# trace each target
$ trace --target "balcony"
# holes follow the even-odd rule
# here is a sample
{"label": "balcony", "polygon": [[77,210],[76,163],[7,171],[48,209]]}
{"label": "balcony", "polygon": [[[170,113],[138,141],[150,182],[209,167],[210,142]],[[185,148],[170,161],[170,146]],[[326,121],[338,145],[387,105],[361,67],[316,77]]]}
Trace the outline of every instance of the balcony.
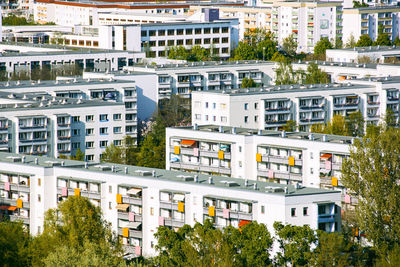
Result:
{"label": "balcony", "polygon": [[331,223],[335,222],[335,215],[329,214],[321,214],[319,215],[318,216],[318,223]]}
{"label": "balcony", "polygon": [[[14,183],[10,184],[10,189],[11,191],[15,191],[29,193],[30,191],[30,187],[28,185],[20,184],[12,184]],[[0,182],[0,189],[4,189],[5,188],[4,185],[6,185],[2,182]]]}
{"label": "balcony", "polygon": [[184,219],[172,218],[164,218],[164,226],[176,227],[180,227],[179,228],[184,226],[185,224]]}
{"label": "balcony", "polygon": [[71,124],[69,123],[57,123],[57,126],[60,128],[66,128],[70,127]]}
{"label": "balcony", "polygon": [[[129,214],[128,212],[124,212],[118,211],[117,217],[119,218],[117,219],[128,220],[129,220]],[[142,215],[138,214],[134,214],[134,221],[137,222],[142,222]]]}
{"label": "balcony", "polygon": [[21,221],[24,224],[30,224],[30,218],[28,217],[23,216],[19,215],[9,215],[10,221],[13,222]]}
{"label": "balcony", "polygon": [[[229,218],[232,219],[244,220],[251,221],[253,220],[252,213],[249,213],[238,211],[229,210]],[[218,217],[223,217],[223,209],[217,208],[215,208],[215,216]],[[203,207],[203,213],[208,215],[209,213],[209,207]]]}
{"label": "balcony", "polygon": [[132,204],[141,206],[142,204],[142,199],[140,198],[131,197],[127,196],[122,196],[122,203],[128,204]]}
{"label": "balcony", "polygon": [[[135,230],[129,229],[129,237],[142,238],[142,231]],[[119,227],[118,230],[118,235],[122,236],[123,234],[123,229]]]}
{"label": "balcony", "polygon": [[267,169],[259,169],[257,170],[257,174],[258,176],[267,177],[273,179],[281,179],[297,181],[302,182],[302,174],[300,173],[293,173],[285,172],[273,171],[273,177],[270,177],[269,170]]}
{"label": "balcony", "polygon": [[[102,193],[98,192],[83,190],[81,188],[80,192],[80,196],[89,198],[90,199],[101,200],[101,194]],[[68,196],[72,196],[75,195],[75,189],[73,188],[68,188]],[[57,194],[61,195],[62,193],[62,189],[63,188],[59,187],[57,189]]]}

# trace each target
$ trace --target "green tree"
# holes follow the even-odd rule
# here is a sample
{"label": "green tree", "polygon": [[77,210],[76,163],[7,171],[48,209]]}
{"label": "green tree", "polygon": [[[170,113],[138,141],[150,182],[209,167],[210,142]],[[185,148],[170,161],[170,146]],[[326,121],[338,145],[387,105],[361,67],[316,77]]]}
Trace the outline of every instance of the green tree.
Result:
{"label": "green tree", "polygon": [[123,149],[122,147],[116,146],[113,144],[112,144],[106,148],[106,149],[102,154],[102,156],[101,161],[105,162],[121,164],[125,164],[126,160]]}
{"label": "green tree", "polygon": [[376,45],[386,46],[390,46],[391,44],[390,38],[389,38],[388,34],[383,33],[379,33],[381,34],[378,34],[377,40],[375,41],[373,45],[378,46]]}
{"label": "green tree", "polygon": [[178,46],[176,47],[170,47],[167,52],[167,55],[169,59],[187,60],[189,53],[187,49],[182,46]]}
{"label": "green tree", "polygon": [[294,57],[296,54],[298,44],[297,43],[294,39],[294,34],[292,34],[287,37],[283,39],[282,43],[282,47],[283,51],[284,51],[290,56]]}
{"label": "green tree", "polygon": [[256,52],[253,46],[246,42],[239,42],[238,46],[234,51],[234,60],[255,60],[256,58]]}
{"label": "green tree", "polygon": [[300,227],[301,226],[284,225],[279,222],[275,222],[273,226],[274,226],[275,232],[277,236],[277,240],[281,251],[278,252],[276,256],[276,264],[279,266],[308,266],[312,256],[312,252],[311,248],[316,244],[317,238],[315,232],[307,225]]}
{"label": "green tree", "polygon": [[360,38],[355,45],[357,47],[364,47],[371,46],[373,45],[373,41],[372,40],[368,34],[364,34],[360,36]]}
{"label": "green tree", "polygon": [[354,35],[351,33],[346,43],[345,47],[348,48],[353,48],[355,47],[357,42],[356,41]]}
{"label": "green tree", "polygon": [[398,182],[400,175],[400,130],[396,128],[386,128],[382,127],[379,135],[371,135],[360,140],[356,140],[350,151],[350,156],[343,162],[341,179],[344,185],[352,195],[358,198],[358,205],[356,211],[356,220],[361,230],[365,232],[366,236],[379,251],[393,248],[396,245],[400,244],[400,186]]}
{"label": "green tree", "polygon": [[332,49],[333,47],[332,43],[327,39],[329,38],[321,38],[316,44],[314,48],[314,55],[319,56],[320,56],[322,60],[325,60],[326,54],[326,50],[328,49]]}
{"label": "green tree", "polygon": [[276,75],[275,82],[276,85],[282,85],[291,84],[302,83],[302,76],[300,72],[298,71],[294,71],[292,65],[289,63],[284,62],[280,62],[278,67],[275,71]]}
{"label": "green tree", "polygon": [[366,7],[370,6],[366,3],[363,2],[365,1],[361,1],[361,3],[358,1],[353,1],[353,7],[355,8]]}
{"label": "green tree", "polygon": [[352,245],[350,241],[345,239],[343,235],[339,233],[329,233],[321,231],[317,231],[318,239],[318,243],[315,249],[312,254],[311,262],[311,266],[329,267],[332,266],[351,266],[351,251]]}
{"label": "green tree", "polygon": [[393,42],[393,45],[397,45],[396,46],[400,45],[400,40],[399,36],[396,36],[396,37]]}
{"label": "green tree", "polygon": [[86,243],[92,244],[99,248],[109,249],[109,255],[119,256],[121,252],[121,245],[116,235],[111,230],[110,224],[103,219],[100,207],[96,207],[86,198],[78,196],[70,196],[67,200],[63,201],[54,209],[50,209],[45,213],[44,228],[43,233],[34,239],[32,246],[33,266],[43,266],[44,260],[48,257],[50,252],[54,251],[59,247],[63,246],[76,249],[81,252],[85,250]]}
{"label": "green tree", "polygon": [[330,82],[330,78],[328,74],[320,69],[319,69],[317,64],[315,63],[310,63],[307,67],[307,72],[305,76],[305,84],[313,84],[328,83]]}
{"label": "green tree", "polygon": [[336,37],[335,40],[334,45],[335,43],[334,47],[335,49],[339,49],[343,48],[343,42],[341,38],[342,37]]}
{"label": "green tree", "polygon": [[74,156],[71,155],[70,158],[71,159],[73,160],[84,161],[85,157],[85,154],[79,149],[81,148],[78,148]]}
{"label": "green tree", "polygon": [[346,135],[351,136],[360,136],[360,137],[364,135],[364,118],[361,112],[360,111],[356,111],[349,114],[346,118]]}
{"label": "green tree", "polygon": [[397,118],[393,110],[389,108],[388,108],[384,117],[384,126],[387,128],[392,128],[397,126]]}
{"label": "green tree", "polygon": [[241,88],[251,88],[256,87],[256,84],[252,78],[248,78],[246,77],[244,78],[243,79],[241,84]]}
{"label": "green tree", "polygon": [[277,43],[274,41],[270,39],[265,39],[267,40],[263,40],[257,43],[256,48],[256,54],[258,59],[263,60],[271,60],[274,55],[277,51]]}
{"label": "green tree", "polygon": [[398,244],[396,244],[392,249],[385,251],[384,251],[376,261],[375,264],[376,267],[395,267],[399,266],[400,260],[400,248]]}
{"label": "green tree", "polygon": [[331,120],[327,124],[324,128],[324,133],[328,134],[337,135],[347,135],[346,121],[344,116],[338,115],[334,115]]}
{"label": "green tree", "polygon": [[297,127],[297,125],[296,121],[292,120],[290,120],[285,123],[287,124],[283,126],[283,130],[288,132],[292,132],[296,131]]}
{"label": "green tree", "polygon": [[0,223],[0,266],[9,267],[22,267],[30,265],[30,252],[29,254],[31,238],[28,232],[24,228],[22,222],[16,222],[4,221]]}

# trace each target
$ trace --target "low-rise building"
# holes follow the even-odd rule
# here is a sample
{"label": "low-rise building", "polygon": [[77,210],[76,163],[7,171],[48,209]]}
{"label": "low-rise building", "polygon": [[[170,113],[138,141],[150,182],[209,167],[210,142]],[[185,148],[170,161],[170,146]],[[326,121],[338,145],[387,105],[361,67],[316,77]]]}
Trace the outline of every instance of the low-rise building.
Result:
{"label": "low-rise building", "polygon": [[340,192],[300,186],[282,185],[272,183],[198,174],[193,176],[187,173],[131,166],[107,164],[90,164],[81,162],[43,157],[25,156],[0,152],[0,199],[2,203],[0,213],[13,221],[20,220],[29,227],[31,234],[36,235],[42,231],[44,214],[48,209],[57,207],[58,204],[71,195],[86,197],[95,205],[101,208],[105,220],[111,223],[111,227],[121,239],[125,250],[130,256],[154,256],[157,241],[154,235],[160,225],[175,229],[187,224],[192,226],[198,222],[202,223],[209,218],[218,227],[232,226],[239,227],[253,221],[265,224],[270,232],[273,233],[273,223],[277,221],[299,226],[308,225],[313,229],[320,229],[329,232],[340,231],[341,218],[340,213]]}
{"label": "low-rise building", "polygon": [[334,62],[367,63],[386,63],[386,60],[392,58],[397,62],[399,61],[400,57],[400,47],[395,45],[391,46],[381,46],[359,47],[339,49],[326,49],[326,60],[330,62]]}

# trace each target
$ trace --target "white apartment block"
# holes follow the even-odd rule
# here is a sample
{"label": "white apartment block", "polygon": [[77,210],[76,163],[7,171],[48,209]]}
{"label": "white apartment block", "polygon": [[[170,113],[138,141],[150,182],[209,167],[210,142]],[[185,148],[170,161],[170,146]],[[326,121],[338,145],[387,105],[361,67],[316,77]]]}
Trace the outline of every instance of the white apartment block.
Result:
{"label": "white apartment block", "polygon": [[86,197],[95,205],[101,207],[105,220],[111,223],[112,229],[121,237],[127,256],[152,256],[156,254],[155,247],[157,241],[154,235],[160,225],[175,229],[187,224],[192,226],[198,222],[202,223],[207,219],[211,219],[217,227],[232,226],[239,227],[253,221],[265,224],[273,236],[273,225],[275,221],[301,226],[307,224],[313,229],[321,229],[329,232],[340,231],[341,218],[340,213],[340,192],[329,190],[256,181],[198,174],[193,176],[187,173],[131,166],[106,164],[89,164],[81,162],[43,157],[24,156],[0,152],[0,197],[2,204],[1,215],[12,220],[22,220],[29,228],[32,235],[40,233],[43,229],[44,213],[71,195]]}
{"label": "white apartment block", "polygon": [[395,45],[391,46],[379,46],[361,47],[338,49],[326,49],[326,60],[330,62],[345,62],[358,63],[362,59],[369,59],[373,63],[385,63],[385,59],[391,58],[400,59],[400,47]]}
{"label": "white apartment block", "polygon": [[388,109],[392,110],[397,118],[399,113],[399,95],[400,81],[399,77],[389,77],[385,78],[374,78],[360,79],[350,83],[303,85],[289,85],[261,88],[214,91],[192,92],[192,124],[204,125],[211,124],[217,125],[272,130],[281,129],[289,121],[296,121],[300,131],[308,131],[312,124],[326,123],[335,115],[341,115],[346,116],[355,111],[360,111],[363,115],[367,124],[377,124]]}
{"label": "white apartment block", "polygon": [[42,67],[45,65],[51,68],[61,68],[65,66],[70,66],[79,65],[83,70],[113,71],[122,70],[123,67],[127,66],[139,61],[139,59],[144,57],[139,53],[133,53],[125,51],[96,50],[84,49],[72,50],[74,49],[64,49],[53,46],[37,46],[30,44],[20,44],[16,45],[0,44],[0,50],[2,51],[2,55],[0,58],[0,70],[7,71],[9,77],[15,72],[25,71],[30,72],[32,69]]}
{"label": "white apartment block", "polygon": [[334,41],[336,37],[341,39],[342,33],[342,11],[341,2],[313,2],[303,1],[295,2],[277,1],[272,6],[272,31],[277,37],[280,44],[282,44],[283,39],[293,34],[295,40],[298,44],[298,52],[313,52],[315,44],[322,38],[327,38]]}
{"label": "white apartment block", "polygon": [[361,35],[368,34],[373,41],[377,39],[379,26],[383,25],[383,32],[387,34],[392,41],[399,35],[400,19],[400,7],[394,6],[374,6],[376,7],[356,8],[343,9],[343,42],[346,43],[352,34],[357,42]]}
{"label": "white apartment block", "polygon": [[55,97],[46,94],[38,95],[0,92],[1,142],[1,150],[15,153],[35,155],[46,155],[54,157],[74,155],[78,149],[85,153],[86,161],[100,161],[100,156],[109,144],[120,145],[125,134],[125,122],[123,118],[125,109],[123,103],[110,102],[106,103],[98,101]]}
{"label": "white apartment block", "polygon": [[217,9],[206,9],[192,16],[184,21],[178,21],[167,23],[151,23],[137,24],[115,25],[89,26],[76,26],[74,34],[63,35],[64,41],[64,45],[75,47],[90,47],[95,46],[102,49],[123,50],[146,53],[146,57],[168,57],[168,50],[172,47],[182,46],[188,49],[197,45],[209,50],[210,54],[224,58],[229,58],[232,51],[237,45],[239,40],[238,23],[238,19],[219,19],[219,14]]}
{"label": "white apartment block", "polygon": [[137,72],[155,73],[158,77],[158,90],[160,98],[168,97],[172,94],[178,94],[182,96],[188,96],[195,91],[219,91],[240,88],[243,78],[252,78],[258,86],[270,85],[274,78],[275,73],[274,71],[275,63],[271,62],[255,61],[211,61],[208,62],[177,64],[148,65],[144,66],[136,65],[125,69],[130,71]]}
{"label": "white apartment block", "polygon": [[[155,84],[155,78],[146,79],[148,75],[140,77],[142,82],[138,84],[133,81],[127,81],[108,79],[71,79],[51,81],[42,81],[39,83],[32,83],[28,81],[16,82],[9,82],[0,84],[0,92],[16,93],[21,94],[34,94],[38,95],[47,94],[53,97],[80,100],[91,100],[100,101],[106,106],[110,103],[117,103],[123,106],[120,118],[115,119],[124,123],[122,131],[123,135],[128,135],[137,140],[137,132],[138,117],[142,120],[148,120],[154,112],[157,102],[157,98],[151,100],[148,96],[155,90],[154,87],[143,87],[141,86],[147,79],[150,86]],[[81,124],[91,123],[99,121],[97,113],[90,116],[83,116],[80,118]],[[113,116],[107,116],[109,118],[100,121],[113,121]],[[111,127],[107,133],[111,134]],[[143,94],[144,90],[148,93]],[[138,90],[140,92],[138,97]],[[139,103],[143,100],[143,103]]]}

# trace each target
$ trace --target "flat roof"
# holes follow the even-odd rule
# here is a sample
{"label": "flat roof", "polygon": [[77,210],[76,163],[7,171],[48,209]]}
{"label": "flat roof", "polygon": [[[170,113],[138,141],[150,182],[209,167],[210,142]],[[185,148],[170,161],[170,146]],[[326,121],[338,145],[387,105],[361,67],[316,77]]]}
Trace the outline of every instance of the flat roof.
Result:
{"label": "flat roof", "polygon": [[191,68],[207,68],[211,67],[232,66],[259,66],[260,64],[267,65],[274,65],[277,63],[272,61],[252,60],[247,60],[245,61],[211,61],[193,62],[173,64],[173,63],[168,64],[146,65],[134,65],[133,68],[142,68],[160,70],[174,69]]}
{"label": "flat roof", "polygon": [[[74,168],[84,171],[120,175],[126,177],[126,184],[128,184],[130,177],[140,178],[144,180],[167,180],[173,182],[179,182],[194,185],[216,187],[232,190],[279,195],[287,197],[304,195],[325,194],[340,193],[340,191],[335,191],[331,190],[307,187],[301,187],[297,190],[294,185],[284,185],[276,183],[248,180],[248,186],[245,185],[245,179],[217,176],[213,176],[201,174],[196,174],[178,171],[171,171],[167,170],[127,165],[107,163],[88,163],[85,169],[85,162],[63,159],[26,155],[25,156],[25,163],[19,162],[13,162],[13,159],[21,159],[24,155],[4,152],[0,152],[0,162],[9,162],[18,165],[41,166],[39,167],[51,168],[55,162],[59,163],[54,168]],[[190,177],[194,178],[195,174],[198,178],[198,183],[184,177]],[[209,185],[208,180],[212,176],[213,183]],[[284,188],[287,187],[289,193],[285,195]],[[272,189],[280,189],[281,192],[273,192]],[[155,177],[151,174],[155,171]],[[140,173],[146,173],[145,176]],[[63,166],[60,165],[62,161]],[[35,162],[37,159],[37,165]]]}
{"label": "flat roof", "polygon": [[[345,136],[324,134],[312,133],[312,138],[310,138],[311,133],[307,132],[291,132],[279,131],[263,130],[247,128],[235,127],[228,126],[206,125],[197,126],[197,130],[195,130],[193,126],[169,127],[169,128],[174,129],[180,129],[192,131],[209,132],[225,134],[233,134],[247,136],[267,136],[272,137],[292,139],[301,140],[307,140],[315,142],[324,142],[344,144],[350,145],[354,140],[360,138]],[[190,137],[185,136],[186,139]],[[222,132],[219,131],[222,130]]]}
{"label": "flat roof", "polygon": [[400,52],[400,46],[393,45],[391,46],[377,46],[357,47],[351,48],[331,49],[327,49],[328,52],[341,52],[345,51],[347,52],[352,51],[362,53],[384,52],[388,51],[399,52]]}

